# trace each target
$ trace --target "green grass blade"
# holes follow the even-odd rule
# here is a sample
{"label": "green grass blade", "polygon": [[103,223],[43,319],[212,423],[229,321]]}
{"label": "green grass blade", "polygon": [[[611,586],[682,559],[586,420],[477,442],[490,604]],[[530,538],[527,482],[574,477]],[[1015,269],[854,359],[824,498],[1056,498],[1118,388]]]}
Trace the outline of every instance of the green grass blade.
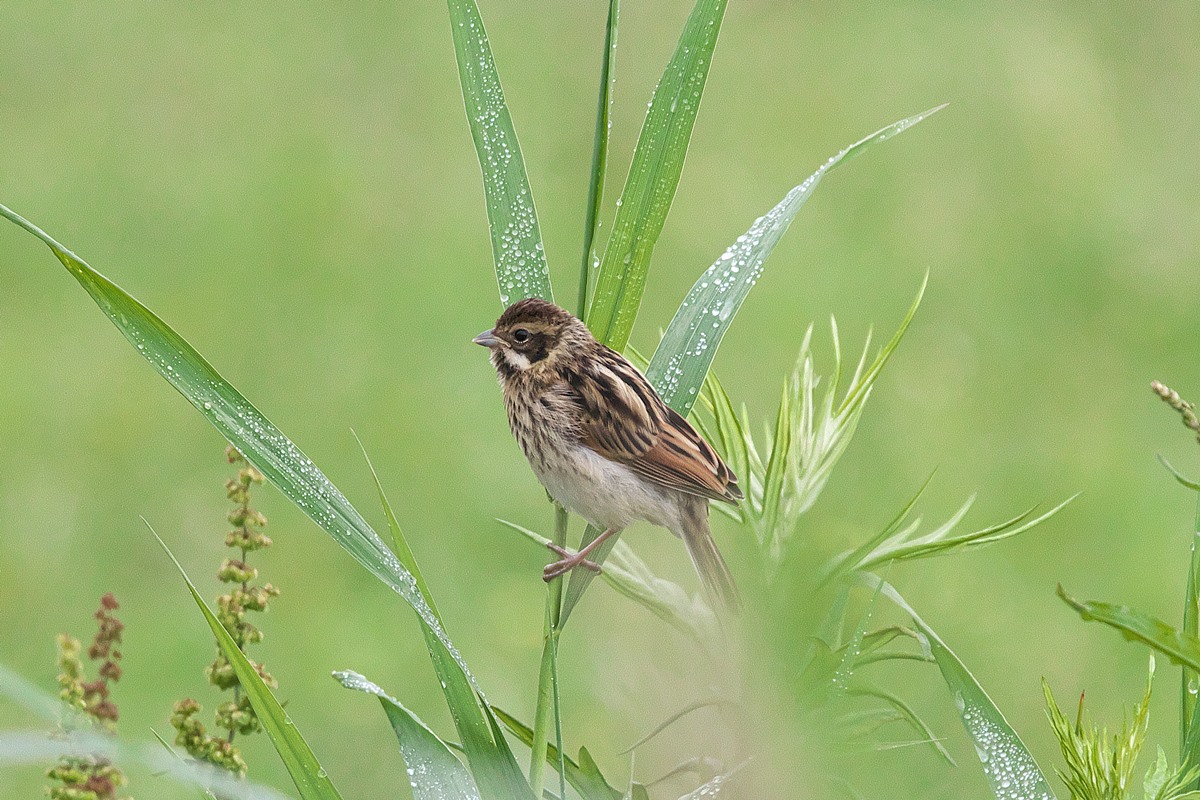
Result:
{"label": "green grass blade", "polygon": [[[562,745],[561,732],[561,717],[558,688],[557,665],[558,634],[561,616],[563,581],[552,581],[547,587],[545,603],[543,649],[539,670],[538,690],[535,713],[535,733],[530,756],[529,782],[535,797],[541,797],[544,788],[546,760],[545,756],[551,722],[556,732],[556,742],[561,756]],[[554,502],[555,519],[554,545],[565,548],[569,523],[569,514],[563,506]],[[565,764],[559,764],[560,797],[565,796]]]}
{"label": "green grass blade", "polygon": [[874,143],[885,141],[918,123],[944,107],[940,106],[888,126],[858,141],[831,158],[806,180],[794,188],[773,208],[761,217],[706,270],[688,293],[662,338],[646,372],[647,377],[667,402],[685,417],[693,405],[720,343],[737,312],[762,273],[764,262],[826,173],[857,155]]}
{"label": "green grass blade", "polygon": [[471,673],[418,588],[416,580],[361,515],[324,473],[289,439],[223,377],[188,342],[141,303],[36,226],[0,204],[0,214],[42,240],[137,351],[272,483],[290,500],[323,529],[358,562],[407,601],[467,675]]}
{"label": "green grass blade", "polygon": [[870,553],[900,530],[936,474],[934,469],[917,491],[890,522],[877,534],[864,541],[861,545],[853,550],[844,552],[826,562],[821,571],[821,586],[832,578],[853,569]]}
{"label": "green grass blade", "polygon": [[[1182,630],[1184,634],[1200,640],[1200,498],[1198,498],[1185,596]],[[1188,667],[1183,667],[1181,679],[1181,708],[1180,723],[1181,761],[1185,758],[1186,746],[1190,729],[1197,723],[1195,711],[1197,704],[1196,692],[1200,684],[1200,673]],[[1193,754],[1192,763],[1196,763],[1200,754]]]}
{"label": "green grass blade", "polygon": [[[563,757],[567,782],[579,793],[584,800],[620,800],[622,793],[609,785],[586,750],[582,748],[578,762],[567,757]],[[513,735],[518,740],[529,746],[534,741],[534,730],[498,707],[492,706],[492,711],[495,716]],[[546,758],[551,765],[557,766],[561,757],[552,743],[547,749]]]}
{"label": "green grass blade", "polygon": [[535,207],[521,151],[503,92],[481,16],[474,0],[448,0],[454,48],[467,116],[482,172],[496,274],[502,302],[506,304],[532,295],[552,301],[553,295]]}
{"label": "green grass blade", "polygon": [[998,800],[1017,798],[1024,800],[1054,800],[1055,796],[1045,776],[1026,746],[1005,719],[1003,715],[967,668],[940,638],[890,585],[871,573],[858,573],[859,580],[873,590],[882,587],[882,593],[911,617],[918,630],[924,635],[945,682],[954,695],[963,723],[974,742],[993,793]]}
{"label": "green grass blade", "polygon": [[535,797],[541,797],[545,782],[546,754],[548,745],[549,733],[555,710],[554,697],[555,651],[554,647],[556,635],[551,619],[551,607],[547,605],[544,617],[543,642],[542,653],[539,665],[539,678],[534,720],[535,724],[533,740],[531,746],[531,759],[529,771],[529,782]]}
{"label": "green grass blade", "polygon": [[632,744],[617,753],[623,755],[630,753],[653,739],[675,723],[696,711],[708,708],[727,706],[735,706],[729,701],[715,698],[706,700],[694,701],[671,715],[648,732],[639,738]]}
{"label": "green grass blade", "polygon": [[638,311],[653,250],[676,192],[726,6],[727,0],[697,0],[674,52],[654,92],[638,141],[597,277],[596,286],[586,320],[593,333],[602,342],[619,351],[625,348]]}
{"label": "green grass blade", "polygon": [[347,688],[373,695],[379,699],[398,740],[402,756],[406,764],[414,800],[479,800],[480,794],[467,769],[440,738],[414,714],[376,685],[359,674],[349,671],[333,673],[334,678]]}
{"label": "green grass blade", "polygon": [[866,364],[867,349],[864,348],[863,355],[851,380],[851,385],[842,401],[836,409],[836,414],[840,416],[853,409],[863,405],[879,374],[889,361],[903,339],[921,304],[928,285],[929,276],[928,271],[924,276],[914,300],[897,330],[864,372],[863,369]]}
{"label": "green grass blade", "polygon": [[1058,596],[1078,613],[1083,620],[1100,622],[1116,629],[1128,640],[1140,642],[1165,655],[1177,664],[1194,671],[1200,671],[1200,639],[1180,631],[1152,616],[1128,607],[1097,601],[1081,601],[1067,594],[1060,584],[1057,590]]}
{"label": "green grass blade", "polygon": [[793,440],[792,396],[789,390],[789,384],[785,381],[775,422],[771,447],[764,476],[762,528],[766,533],[768,552],[777,562],[782,554],[782,539],[786,532],[780,531],[778,526],[780,510],[783,499],[785,477]]}
{"label": "green grass blade", "polygon": [[241,651],[228,632],[207,606],[181,565],[164,542],[151,527],[151,532],[179,571],[225,657],[231,664],[244,692],[301,796],[305,800],[340,800],[340,796],[321,765],[292,721],[265,683],[254,665]]}
{"label": "green grass blade", "polygon": [[437,609],[430,591],[408,543],[402,531],[371,460],[360,438],[352,431],[356,441],[361,449],[376,488],[380,503],[384,511],[392,550],[405,568],[412,575],[418,589],[436,618],[440,621],[441,617]]}
{"label": "green grass blade", "polygon": [[605,46],[601,64],[601,74],[585,222],[581,270],[578,291],[577,313],[581,318],[586,317],[594,250],[594,243],[598,228],[607,164],[609,138],[611,129],[610,117],[615,83],[615,61],[619,15],[619,0],[610,0],[606,27]]}

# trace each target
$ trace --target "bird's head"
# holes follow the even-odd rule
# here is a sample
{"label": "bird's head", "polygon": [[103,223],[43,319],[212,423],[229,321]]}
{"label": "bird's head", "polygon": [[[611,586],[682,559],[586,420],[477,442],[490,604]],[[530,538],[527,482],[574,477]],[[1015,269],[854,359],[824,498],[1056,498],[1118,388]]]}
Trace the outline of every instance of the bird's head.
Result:
{"label": "bird's head", "polygon": [[577,318],[557,305],[538,298],[529,298],[514,303],[504,311],[493,328],[478,335],[471,341],[490,349],[493,365],[504,378],[532,370],[537,371],[550,367],[574,347],[585,346],[593,340],[585,325]]}

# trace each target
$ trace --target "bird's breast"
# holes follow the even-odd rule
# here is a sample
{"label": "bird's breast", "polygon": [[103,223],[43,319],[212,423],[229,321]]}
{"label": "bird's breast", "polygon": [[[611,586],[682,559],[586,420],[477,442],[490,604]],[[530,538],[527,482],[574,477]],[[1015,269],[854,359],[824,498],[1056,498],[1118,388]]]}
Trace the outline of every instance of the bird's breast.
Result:
{"label": "bird's breast", "polygon": [[511,429],[539,480],[552,497],[569,510],[597,526],[623,528],[636,520],[644,520],[676,531],[680,529],[678,502],[672,493],[663,490],[641,477],[624,465],[600,455],[579,440],[580,408],[567,392],[554,388],[540,392],[521,391],[505,390],[506,408]]}

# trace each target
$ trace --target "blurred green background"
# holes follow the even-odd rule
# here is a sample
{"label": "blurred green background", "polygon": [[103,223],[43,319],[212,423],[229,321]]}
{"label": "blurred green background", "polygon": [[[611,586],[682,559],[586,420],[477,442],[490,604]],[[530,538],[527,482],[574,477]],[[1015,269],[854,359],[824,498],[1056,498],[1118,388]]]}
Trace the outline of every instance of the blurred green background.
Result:
{"label": "blurred green background", "polygon": [[[949,109],[828,178],[778,247],[715,363],[727,387],[759,418],[771,413],[805,326],[817,320],[821,355],[829,356],[826,318],[836,314],[846,349],[856,352],[871,324],[890,334],[928,269],[931,287],[910,334],[881,380],[851,449],[798,535],[829,554],[881,527],[935,466],[939,470],[922,508],[939,520],[977,489],[976,527],[1082,490],[1083,496],[1042,530],[982,552],[896,568],[888,577],[958,651],[1047,768],[1058,762],[1038,688],[1045,675],[1065,703],[1085,687],[1093,709],[1111,724],[1140,691],[1146,654],[1098,626],[1086,626],[1052,595],[1057,580],[1079,595],[1127,602],[1174,622],[1179,617],[1193,500],[1153,459],[1158,451],[1195,474],[1196,445],[1147,388],[1153,377],[1200,398],[1195,315],[1200,288],[1200,47],[1200,6],[1012,3],[827,5],[740,1],[731,3],[679,193],[658,248],[634,344],[647,351],[696,276],[754,219],[840,147],[892,121],[945,101]],[[531,718],[542,624],[541,554],[492,522],[496,516],[548,530],[550,509],[507,430],[492,370],[470,339],[499,313],[479,175],[462,107],[445,9],[441,4],[4,4],[0,5],[0,200],[35,221],[163,316],[321,465],[362,509],[382,521],[351,427],[369,448],[456,641],[495,702]],[[88,636],[98,595],[115,591],[127,626],[122,731],[144,740],[185,694],[216,704],[201,674],[213,646],[184,588],[137,518],[150,519],[210,596],[225,523],[223,442],[127,345],[39,242],[6,223],[0,242],[0,660],[51,689],[56,632]],[[352,667],[384,685],[442,732],[451,730],[412,613],[271,489],[257,493],[277,546],[257,561],[281,589],[257,652],[278,678],[290,712],[347,798],[393,796],[401,761],[378,708],[331,681],[329,670]],[[480,2],[524,150],[560,299],[574,298],[604,14],[603,4]],[[616,781],[629,769],[622,748],[693,697],[689,648],[649,615],[597,583],[566,634],[562,654],[567,744],[586,744]],[[916,748],[863,756],[856,781],[872,796],[981,797],[987,789],[945,689],[927,669],[906,689],[963,763],[956,771]],[[688,2],[624,2],[607,209],[619,190],[647,100],[689,9]],[[639,777],[664,772],[706,736],[700,723],[639,752]],[[646,528],[627,536],[653,565],[686,579],[679,543]],[[1161,665],[1152,738],[1174,752],[1177,684]],[[292,788],[264,739],[246,745],[255,778]],[[40,769],[0,770],[0,797],[38,796]],[[734,527],[718,522],[717,538],[743,570],[752,562]],[[137,797],[185,796],[135,770]],[[33,720],[0,703],[0,727],[29,727]]]}

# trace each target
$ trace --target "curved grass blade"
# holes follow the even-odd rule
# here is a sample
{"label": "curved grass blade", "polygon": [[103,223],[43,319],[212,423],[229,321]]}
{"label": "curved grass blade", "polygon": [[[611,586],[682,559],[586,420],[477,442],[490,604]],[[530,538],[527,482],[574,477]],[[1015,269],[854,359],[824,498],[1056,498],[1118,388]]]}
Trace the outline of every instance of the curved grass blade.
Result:
{"label": "curved grass blade", "polygon": [[480,794],[467,769],[440,738],[414,714],[372,682],[355,672],[343,671],[332,674],[344,687],[377,696],[398,739],[402,755],[406,765],[414,800],[479,800]]}
{"label": "curved grass blade", "polygon": [[435,617],[440,621],[441,618],[425,580],[413,553],[401,529],[368,453],[357,433],[352,430],[352,434],[359,445],[377,491],[378,498],[385,514],[391,547],[403,566],[412,575],[417,588]]}
{"label": "curved grass blade", "polygon": [[688,293],[660,341],[646,372],[647,377],[667,403],[686,417],[694,403],[720,343],[737,312],[763,271],[764,262],[826,173],[857,155],[869,146],[893,137],[942,109],[943,105],[892,124],[858,141],[831,158],[806,180],[794,188],[773,208],[758,220],[726,250],[718,260],[706,270]]}
{"label": "curved grass blade", "polygon": [[678,45],[655,89],[638,141],[597,277],[596,288],[585,321],[599,340],[620,352],[627,344],[641,301],[652,252],[663,227],[679,181],[724,13],[727,0],[697,0],[681,35]]}
{"label": "curved grass blade", "polygon": [[[581,748],[578,762],[567,757],[561,758],[565,768],[566,779],[584,800],[621,800],[621,793],[608,784],[595,762],[585,748]],[[518,740],[527,745],[531,745],[534,740],[534,731],[512,715],[493,705],[491,709],[495,716]],[[549,764],[557,767],[560,761],[559,753],[553,743],[547,746],[546,759]]]}
{"label": "curved grass blade", "polygon": [[951,766],[957,768],[958,764],[930,727],[916,712],[910,705],[897,695],[877,687],[859,684],[848,689],[847,693],[853,696],[864,697],[872,697],[887,703],[896,713],[899,719],[903,720],[923,738],[919,741],[927,743],[944,760]]}
{"label": "curved grass blade", "polygon": [[362,516],[323,472],[289,439],[223,377],[180,335],[141,303],[36,226],[0,204],[0,214],[43,241],[138,352],[274,485],[364,567],[407,601],[478,692],[468,667],[424,598],[414,578]]}
{"label": "curved grass blade", "polygon": [[536,212],[521,151],[503,92],[481,16],[474,0],[448,0],[454,48],[467,116],[482,172],[496,274],[501,300],[505,304],[533,296],[554,300]]}
{"label": "curved grass blade", "polygon": [[161,538],[150,528],[151,532],[179,571],[225,657],[230,663],[244,692],[300,794],[304,800],[340,800],[340,796],[317,759],[283,708],[275,698],[252,663],[244,655],[225,628],[207,606],[181,565]]}
{"label": "curved grass blade", "polygon": [[928,645],[946,684],[953,694],[964,724],[975,745],[994,796],[999,800],[1018,798],[1025,800],[1056,800],[1048,781],[1028,749],[978,682],[961,661],[892,586],[871,573],[856,573],[857,580],[869,588],[878,590],[911,617],[916,627],[928,641]]}
{"label": "curved grass blade", "polygon": [[615,82],[615,66],[619,13],[619,0],[610,0],[606,28],[605,47],[602,59],[600,83],[586,214],[581,268],[578,295],[577,314],[582,318],[586,315],[589,296],[589,284],[594,254],[594,241],[597,233],[607,165],[608,147],[611,124],[610,118]]}
{"label": "curved grass blade", "polygon": [[1057,595],[1078,613],[1084,621],[1098,621],[1116,629],[1128,640],[1142,643],[1167,656],[1173,662],[1192,671],[1200,671],[1200,639],[1180,631],[1153,616],[1129,607],[1095,601],[1081,601],[1067,594],[1060,584],[1057,588]]}
{"label": "curved grass blade", "polygon": [[696,711],[707,708],[735,705],[729,701],[716,698],[706,700],[694,701],[673,714],[653,728],[652,730],[640,737],[632,744],[617,753],[617,755],[625,755],[647,743],[678,721]]}
{"label": "curved grass blade", "polygon": [[1178,470],[1163,456],[1159,453],[1158,459],[1180,484],[1195,491],[1200,491],[1200,482],[1191,479]]}

